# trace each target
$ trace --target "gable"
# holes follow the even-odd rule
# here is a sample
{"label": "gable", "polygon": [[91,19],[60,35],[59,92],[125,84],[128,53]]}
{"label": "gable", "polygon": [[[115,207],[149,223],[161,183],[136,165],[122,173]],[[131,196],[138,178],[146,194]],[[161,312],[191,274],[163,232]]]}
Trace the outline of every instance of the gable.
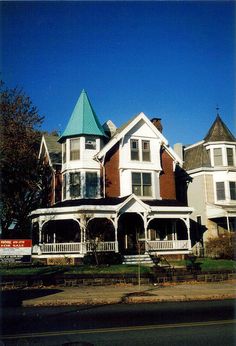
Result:
{"label": "gable", "polygon": [[132,212],[140,212],[140,213],[144,212],[149,211],[150,207],[148,206],[140,200],[137,196],[132,194],[131,196],[127,197],[127,199],[120,205],[118,209],[119,213]]}
{"label": "gable", "polygon": [[174,150],[169,147],[167,139],[163,135],[153,124],[142,111],[140,114],[133,118],[116,131],[114,135],[110,140],[96,156],[97,159],[101,160],[106,154],[117,142],[122,141],[126,138],[131,134],[143,135],[151,138],[155,138],[159,139],[162,144],[172,157],[175,160],[182,164],[182,160],[174,151]]}

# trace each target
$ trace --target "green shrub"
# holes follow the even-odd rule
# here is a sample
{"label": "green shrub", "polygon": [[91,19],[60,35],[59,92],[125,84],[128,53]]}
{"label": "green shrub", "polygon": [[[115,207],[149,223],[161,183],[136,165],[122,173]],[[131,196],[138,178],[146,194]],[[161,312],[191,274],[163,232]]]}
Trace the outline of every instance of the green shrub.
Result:
{"label": "green shrub", "polygon": [[226,233],[210,239],[205,243],[205,252],[206,256],[213,258],[228,259],[236,259],[235,253],[236,237],[234,233]]}
{"label": "green shrub", "polygon": [[94,253],[86,254],[83,259],[83,264],[88,265],[97,265],[95,264],[102,265],[106,265],[104,264],[110,265],[121,264],[123,260],[123,258],[121,254],[112,252],[101,252],[96,254],[97,258],[97,262],[96,263],[96,258]]}

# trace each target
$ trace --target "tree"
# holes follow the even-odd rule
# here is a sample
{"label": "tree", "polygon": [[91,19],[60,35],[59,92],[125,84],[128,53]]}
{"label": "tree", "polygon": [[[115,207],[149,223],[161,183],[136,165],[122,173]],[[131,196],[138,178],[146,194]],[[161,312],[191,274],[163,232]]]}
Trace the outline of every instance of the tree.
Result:
{"label": "tree", "polygon": [[2,237],[11,237],[12,235],[8,228],[15,223],[16,226],[14,230],[15,237],[23,237],[29,235],[29,213],[37,206],[39,194],[38,192],[39,172],[37,161],[40,139],[40,134],[39,129],[44,117],[40,117],[36,108],[32,103],[31,99],[21,90],[17,88],[11,89],[6,88],[3,82],[0,83],[0,93],[1,97],[0,104],[0,153],[1,175],[1,221]]}

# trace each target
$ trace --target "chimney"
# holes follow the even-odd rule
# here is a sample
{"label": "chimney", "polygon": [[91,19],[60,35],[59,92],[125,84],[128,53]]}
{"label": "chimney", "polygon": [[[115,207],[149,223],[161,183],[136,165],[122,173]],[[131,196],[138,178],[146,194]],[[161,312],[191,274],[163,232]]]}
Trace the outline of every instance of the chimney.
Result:
{"label": "chimney", "polygon": [[151,119],[151,121],[158,130],[162,133],[163,127],[161,123],[161,118],[155,118]]}
{"label": "chimney", "polygon": [[174,145],[174,150],[178,155],[181,159],[183,162],[184,156],[184,147],[182,143],[177,143],[175,144]]}

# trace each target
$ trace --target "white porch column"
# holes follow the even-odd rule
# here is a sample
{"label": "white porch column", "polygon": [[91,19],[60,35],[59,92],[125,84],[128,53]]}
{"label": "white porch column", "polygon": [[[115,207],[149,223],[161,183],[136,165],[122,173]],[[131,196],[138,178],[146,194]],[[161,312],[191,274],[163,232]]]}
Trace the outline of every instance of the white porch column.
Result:
{"label": "white porch column", "polygon": [[190,229],[190,221],[189,216],[188,216],[185,221],[185,222],[187,228],[188,242],[188,249],[191,250],[191,244]]}
{"label": "white porch column", "polygon": [[39,229],[39,244],[43,243],[42,242],[42,226],[43,222],[40,220],[38,221]]}
{"label": "white porch column", "polygon": [[144,213],[143,222],[144,222],[144,226],[145,242],[145,252],[147,252],[147,248],[148,236],[148,224],[147,215],[148,217],[147,213]]}
{"label": "white porch column", "polygon": [[79,225],[80,223],[81,237],[81,250],[83,254],[86,254],[87,253],[86,248],[86,220],[84,216],[82,216],[80,220],[80,221]]}
{"label": "white porch column", "polygon": [[230,232],[230,227],[229,218],[227,214],[226,218],[227,222],[227,231]]}
{"label": "white porch column", "polygon": [[115,232],[115,252],[117,253],[119,252],[118,245],[118,238],[117,234],[118,226],[118,222],[117,215],[114,219],[113,223]]}

